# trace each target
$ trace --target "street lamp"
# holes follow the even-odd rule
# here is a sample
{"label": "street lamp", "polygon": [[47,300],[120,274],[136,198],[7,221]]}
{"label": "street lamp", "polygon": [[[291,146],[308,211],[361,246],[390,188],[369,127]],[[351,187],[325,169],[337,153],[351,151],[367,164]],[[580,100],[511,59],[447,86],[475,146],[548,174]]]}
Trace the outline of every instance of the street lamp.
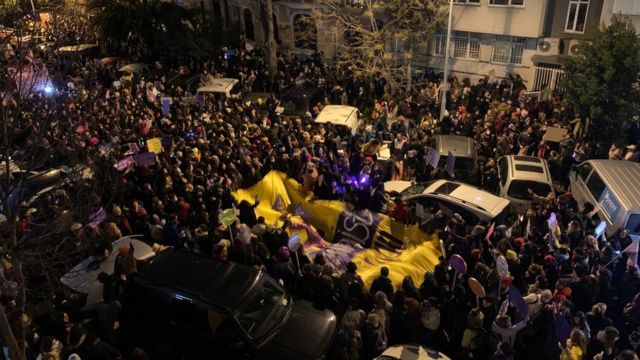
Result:
{"label": "street lamp", "polygon": [[446,42],[445,51],[444,76],[443,81],[443,85],[441,89],[441,99],[440,114],[439,118],[441,121],[444,117],[446,110],[446,95],[450,88],[450,85],[448,81],[449,75],[449,52],[451,36],[453,4],[453,0],[449,0],[449,11]]}

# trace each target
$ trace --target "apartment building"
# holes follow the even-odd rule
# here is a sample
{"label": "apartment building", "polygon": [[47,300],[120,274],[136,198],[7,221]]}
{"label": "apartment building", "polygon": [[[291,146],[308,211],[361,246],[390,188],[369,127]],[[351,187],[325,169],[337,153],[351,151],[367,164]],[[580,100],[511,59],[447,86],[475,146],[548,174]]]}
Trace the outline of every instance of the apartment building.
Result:
{"label": "apartment building", "polygon": [[613,17],[617,17],[633,24],[637,30],[640,30],[640,1],[636,0],[604,0],[603,11],[602,10],[601,22],[608,25],[612,22]]}
{"label": "apartment building", "polygon": [[[622,16],[640,26],[640,0],[454,0],[451,45],[449,49],[451,71],[461,78],[469,77],[473,81],[486,76],[494,80],[508,79],[510,74],[521,76],[529,91],[536,91],[546,87],[559,90],[563,76],[562,66],[568,57],[580,54],[582,45],[591,38],[598,27],[611,21],[612,16]],[[273,0],[273,19],[276,39],[280,51],[291,54],[307,53],[316,50],[322,51],[327,58],[333,57],[338,50],[336,43],[342,41],[342,33],[336,30],[336,25],[322,20],[317,16],[320,5],[317,0]],[[264,45],[267,37],[265,0],[210,0],[214,12],[228,24],[236,23],[248,41]],[[416,51],[412,58],[413,69],[432,68],[436,71],[443,71],[446,40],[446,29],[440,29],[432,39],[426,39],[415,47]],[[398,59],[404,59],[402,41],[387,43],[388,50],[396,53]],[[357,5],[357,0],[345,0],[346,6]]]}

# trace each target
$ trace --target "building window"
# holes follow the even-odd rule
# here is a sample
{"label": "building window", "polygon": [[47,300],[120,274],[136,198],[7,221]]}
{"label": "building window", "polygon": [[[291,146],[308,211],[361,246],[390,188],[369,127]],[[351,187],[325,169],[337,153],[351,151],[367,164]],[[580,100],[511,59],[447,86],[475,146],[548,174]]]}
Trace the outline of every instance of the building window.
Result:
{"label": "building window", "polygon": [[460,32],[456,31],[452,36],[453,44],[453,57],[457,58],[470,59],[478,59],[480,50],[480,38],[479,34],[472,33],[466,32]]}
{"label": "building window", "polygon": [[454,3],[467,4],[479,4],[480,2],[480,0],[454,0]]}
{"label": "building window", "polygon": [[436,32],[432,48],[432,55],[437,56],[444,56],[445,54],[446,40],[446,32],[440,30]]}
{"label": "building window", "polygon": [[501,63],[522,64],[523,54],[525,46],[525,39],[516,37],[506,36],[496,36],[493,47],[492,58],[492,62]]}
{"label": "building window", "polygon": [[581,33],[584,32],[587,16],[589,4],[589,0],[570,0],[569,5],[566,24],[565,31],[570,32],[577,32]]}
{"label": "building window", "polygon": [[524,0],[489,0],[489,4],[492,5],[512,6],[524,6]]}
{"label": "building window", "polygon": [[244,24],[245,36],[248,40],[255,41],[253,22],[252,12],[248,9],[244,9]]}

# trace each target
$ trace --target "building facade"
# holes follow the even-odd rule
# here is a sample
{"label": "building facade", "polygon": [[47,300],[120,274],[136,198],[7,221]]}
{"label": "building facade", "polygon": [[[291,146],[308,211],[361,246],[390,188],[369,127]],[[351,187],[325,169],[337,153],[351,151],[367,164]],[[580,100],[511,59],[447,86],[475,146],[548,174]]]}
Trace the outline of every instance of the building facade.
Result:
{"label": "building facade", "polygon": [[[600,24],[610,23],[612,16],[622,16],[640,26],[640,0],[454,0],[451,45],[449,49],[451,71],[459,78],[469,78],[473,81],[486,76],[493,80],[508,79],[511,75],[521,76],[529,91],[538,91],[545,87],[560,90],[563,76],[562,66],[568,57],[579,55],[584,42],[589,41]],[[315,50],[321,51],[328,58],[332,58],[339,50],[336,44],[342,42],[342,35],[334,23],[321,20],[317,11],[321,5],[315,0],[273,0],[273,20],[276,40],[280,52],[287,54],[308,53]],[[266,0],[210,0],[213,12],[223,18],[226,26],[235,25],[248,41],[263,45],[267,39]],[[412,61],[412,69],[431,68],[437,72],[443,70],[446,41],[446,28],[436,33],[433,39],[426,39],[420,44],[416,44]],[[398,59],[404,59],[402,42],[398,41],[386,44],[388,50],[396,53]],[[358,0],[345,1],[345,6],[353,6],[357,12]]]}

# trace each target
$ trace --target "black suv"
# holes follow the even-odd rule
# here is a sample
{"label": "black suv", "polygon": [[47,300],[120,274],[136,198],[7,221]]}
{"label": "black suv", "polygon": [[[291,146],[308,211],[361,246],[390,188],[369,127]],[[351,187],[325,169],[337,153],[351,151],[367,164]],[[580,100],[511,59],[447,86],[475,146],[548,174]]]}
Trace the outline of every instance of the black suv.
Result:
{"label": "black suv", "polygon": [[323,357],[336,331],[336,318],[332,311],[315,309],[309,302],[294,300],[280,284],[258,269],[227,262],[220,262],[202,255],[171,249],[162,253],[140,272],[133,281],[128,298],[136,340],[143,341],[148,349],[162,347],[162,358],[201,359],[221,358],[308,359],[318,359]]}

